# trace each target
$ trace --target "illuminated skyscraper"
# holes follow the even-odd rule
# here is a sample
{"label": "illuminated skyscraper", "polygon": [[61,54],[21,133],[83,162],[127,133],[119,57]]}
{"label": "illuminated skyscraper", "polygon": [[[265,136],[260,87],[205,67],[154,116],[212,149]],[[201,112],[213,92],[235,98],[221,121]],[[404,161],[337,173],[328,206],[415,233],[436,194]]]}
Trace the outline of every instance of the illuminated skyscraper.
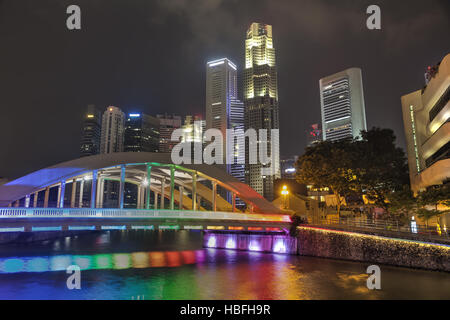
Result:
{"label": "illuminated skyscraper", "polygon": [[132,113],[128,115],[125,126],[124,152],[159,152],[159,141],[160,137],[159,132],[159,119],[142,113]]}
{"label": "illuminated skyscraper", "polygon": [[234,141],[231,152],[232,152],[233,162],[241,162],[239,163],[226,163],[227,134],[225,130],[229,129],[240,130],[242,138],[244,130],[244,104],[238,99],[237,80],[237,66],[227,58],[207,62],[206,79],[206,129],[214,128],[222,131],[223,143],[223,149],[222,151],[223,161],[226,165],[227,172],[241,181],[244,181],[244,158],[240,159],[236,149],[238,141]]}
{"label": "illuminated skyscraper", "polygon": [[124,146],[124,134],[125,114],[117,107],[113,106],[109,106],[103,114],[102,121],[101,148],[101,153],[108,153],[123,152]]}
{"label": "illuminated skyscraper", "polygon": [[348,138],[357,138],[360,134],[360,130],[367,130],[361,69],[357,68],[350,68],[319,80],[320,89],[321,108],[322,120],[322,134],[323,140],[336,140]]}
{"label": "illuminated skyscraper", "polygon": [[80,148],[80,156],[88,156],[98,154],[100,153],[101,129],[101,125],[102,119],[100,110],[93,105],[88,105],[87,111],[84,118]]}
{"label": "illuminated skyscraper", "polygon": [[274,180],[280,177],[280,160],[279,139],[276,138],[273,145],[270,143],[271,137],[271,129],[279,129],[279,120],[277,78],[275,51],[273,45],[272,30],[272,26],[259,23],[252,23],[247,31],[245,43],[244,97],[245,111],[245,129],[253,128],[258,131],[258,129],[266,129],[268,138],[268,151],[271,155],[274,162],[271,166],[272,170],[270,175],[263,175],[262,172],[263,165],[258,162],[258,164],[248,164],[249,156],[249,149],[246,145],[246,166],[245,173],[246,181],[251,187],[269,200],[272,200],[274,196]]}
{"label": "illuminated skyscraper", "polygon": [[[238,99],[237,80],[237,66],[227,58],[207,62],[206,79],[206,129],[214,128],[222,131],[223,143],[222,156],[224,164],[228,173],[240,181],[245,182],[244,172],[245,162],[244,154],[240,155],[238,148],[238,140],[244,141],[244,104]],[[235,141],[227,141],[227,129],[231,129],[235,130]],[[240,199],[236,199],[236,206],[241,207],[244,203]],[[227,161],[227,143],[230,155]],[[231,195],[227,193],[226,197],[231,201]],[[224,197],[226,192],[222,192]],[[231,159],[233,163],[229,163]]]}
{"label": "illuminated skyscraper", "polygon": [[179,142],[171,141],[171,137],[174,130],[180,128],[182,125],[182,121],[181,116],[164,114],[165,115],[156,115],[160,123],[160,135],[159,148],[159,152],[163,152],[166,153],[171,152],[172,148]]}

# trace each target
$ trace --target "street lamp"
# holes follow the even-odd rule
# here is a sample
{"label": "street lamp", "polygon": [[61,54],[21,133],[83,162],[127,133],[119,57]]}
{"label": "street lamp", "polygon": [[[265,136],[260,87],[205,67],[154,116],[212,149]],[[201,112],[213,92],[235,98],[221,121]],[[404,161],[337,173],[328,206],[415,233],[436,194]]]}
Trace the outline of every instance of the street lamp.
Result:
{"label": "street lamp", "polygon": [[287,196],[289,195],[289,191],[287,190],[287,186],[285,185],[283,185],[281,193],[284,197],[284,206],[286,210],[288,208],[287,203]]}

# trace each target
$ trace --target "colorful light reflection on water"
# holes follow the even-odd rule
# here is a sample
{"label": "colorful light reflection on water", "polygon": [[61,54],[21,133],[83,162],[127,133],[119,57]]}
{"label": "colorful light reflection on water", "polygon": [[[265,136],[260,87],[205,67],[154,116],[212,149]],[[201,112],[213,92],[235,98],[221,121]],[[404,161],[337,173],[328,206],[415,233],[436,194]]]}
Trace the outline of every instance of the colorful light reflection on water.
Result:
{"label": "colorful light reflection on water", "polygon": [[52,256],[0,258],[0,274],[8,273],[33,272],[64,271],[71,265],[77,265],[82,270],[109,269],[117,270],[126,269],[154,268],[157,267],[176,267],[187,264],[194,264],[198,262],[202,262],[204,257],[201,250],[186,250],[184,251],[156,252],[138,252],[110,254],[80,255],[62,255]]}
{"label": "colorful light reflection on water", "polygon": [[[0,299],[180,299],[382,299],[450,299],[450,279],[446,273],[434,272],[382,266],[382,290],[368,290],[366,286],[368,264],[279,254],[247,251],[251,241],[241,242],[242,246],[236,250],[202,249],[204,234],[197,232],[116,231],[111,233],[22,245],[0,247]],[[81,269],[81,290],[68,290],[66,284],[68,275],[65,271],[67,266],[77,263]],[[217,244],[224,247],[240,246],[236,237],[216,237]],[[285,239],[275,237],[272,243],[273,250],[282,252],[291,244]],[[262,249],[268,246],[267,242],[259,241]]]}

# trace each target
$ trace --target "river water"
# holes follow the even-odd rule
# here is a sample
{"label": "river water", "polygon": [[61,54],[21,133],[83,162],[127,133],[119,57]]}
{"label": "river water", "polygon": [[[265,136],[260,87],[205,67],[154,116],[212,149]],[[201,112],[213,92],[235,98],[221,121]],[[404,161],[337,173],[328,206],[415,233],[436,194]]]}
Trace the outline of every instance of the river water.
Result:
{"label": "river water", "polygon": [[[450,274],[445,273],[386,266],[381,265],[381,290],[368,290],[366,284],[368,263],[363,263],[308,257],[217,249],[202,249],[202,233],[193,231],[112,231],[107,233],[95,233],[28,244],[0,246],[0,299],[185,299],[450,299]],[[68,290],[66,283],[69,276],[65,269],[70,265],[78,265],[81,270],[81,289]]]}

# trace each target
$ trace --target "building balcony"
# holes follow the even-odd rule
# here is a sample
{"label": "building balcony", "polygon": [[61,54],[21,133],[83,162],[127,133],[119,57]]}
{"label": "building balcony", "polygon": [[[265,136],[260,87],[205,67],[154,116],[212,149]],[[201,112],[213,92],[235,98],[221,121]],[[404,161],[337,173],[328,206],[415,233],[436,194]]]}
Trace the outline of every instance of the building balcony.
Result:
{"label": "building balcony", "polygon": [[415,175],[411,185],[413,192],[416,193],[421,190],[423,190],[429,186],[441,184],[445,181],[450,179],[450,158],[446,158],[448,159],[443,159],[436,162],[429,167],[424,170],[417,175]]}
{"label": "building balcony", "polygon": [[450,118],[450,101],[447,101],[447,102],[443,108],[442,108],[428,125],[427,128],[427,133],[431,135],[434,135],[437,130],[440,129],[443,124],[447,122]]}
{"label": "building balcony", "polygon": [[450,141],[450,122],[446,122],[438,128],[430,138],[426,140],[422,147],[422,159],[426,159],[433,155],[437,151],[445,144]]}

